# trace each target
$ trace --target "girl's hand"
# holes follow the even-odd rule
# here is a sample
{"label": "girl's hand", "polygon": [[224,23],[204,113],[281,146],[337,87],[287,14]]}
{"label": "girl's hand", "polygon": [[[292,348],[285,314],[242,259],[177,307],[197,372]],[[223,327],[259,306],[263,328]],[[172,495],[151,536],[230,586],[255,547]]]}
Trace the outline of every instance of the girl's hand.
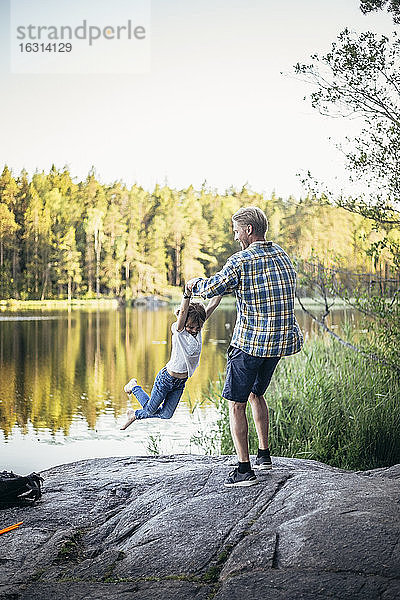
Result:
{"label": "girl's hand", "polygon": [[186,282],[185,289],[185,291],[188,290],[188,293],[192,293],[192,289],[194,285],[200,278],[196,277],[198,278],[193,278]]}

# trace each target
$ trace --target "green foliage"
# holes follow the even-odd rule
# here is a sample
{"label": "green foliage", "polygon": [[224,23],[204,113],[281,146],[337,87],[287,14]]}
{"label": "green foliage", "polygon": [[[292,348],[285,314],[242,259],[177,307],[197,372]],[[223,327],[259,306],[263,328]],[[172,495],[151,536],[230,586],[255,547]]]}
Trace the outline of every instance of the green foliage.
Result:
{"label": "green foliage", "polygon": [[[398,424],[400,420],[400,381],[397,375],[332,341],[318,339],[306,345],[303,351],[297,355],[280,361],[266,396],[270,414],[270,445],[273,455],[312,459],[346,469],[369,469],[393,465],[400,462],[400,440],[398,434]],[[216,429],[212,433],[214,442],[218,441],[217,453],[232,454],[234,449],[229,430],[228,402],[221,398],[222,382],[212,388],[213,397],[220,414]],[[256,453],[258,444],[249,406],[249,444],[251,453]]]}
{"label": "green foliage", "polygon": [[366,294],[359,295],[354,302],[355,307],[366,314],[365,322],[364,326],[368,332],[368,337],[361,340],[361,345],[365,350],[374,352],[378,356],[384,357],[388,364],[396,367],[399,374],[400,356],[400,298],[397,292],[391,299],[385,293],[380,296],[376,295],[372,297]]}
{"label": "green foliage", "polygon": [[[313,55],[313,64],[295,66],[295,72],[311,83],[314,89],[310,96],[311,105],[325,115],[339,117],[360,117],[362,121],[361,132],[352,139],[347,138],[341,149],[346,157],[350,183],[358,182],[366,190],[354,197],[338,195],[324,189],[325,195],[331,203],[364,218],[358,225],[357,241],[369,239],[369,247],[365,250],[371,261],[372,269],[380,271],[378,264],[385,265],[385,280],[391,279],[391,285],[387,286],[385,282],[374,288],[340,286],[326,286],[335,295],[336,293],[372,319],[366,326],[370,335],[362,339],[360,344],[365,351],[376,354],[388,363],[398,368],[400,356],[399,300],[400,236],[400,172],[398,166],[400,162],[400,41],[396,32],[390,36],[381,36],[369,31],[357,35],[347,29],[341,32],[326,56]],[[361,0],[362,12],[381,9],[385,6],[392,12],[396,21],[400,14],[399,1],[371,0]],[[305,180],[312,192],[321,194],[321,187],[308,175]],[[335,260],[336,266],[343,271],[348,265],[339,252]],[[319,288],[319,280],[314,278],[314,287]],[[365,229],[365,219],[369,220],[369,231]],[[387,277],[391,269],[393,277]]]}
{"label": "green foliage", "polygon": [[385,8],[393,14],[393,19],[396,24],[400,23],[400,4],[399,0],[360,0],[360,6],[361,10],[364,14],[368,13],[372,11],[381,10]]}
{"label": "green foliage", "polygon": [[83,556],[84,547],[83,540],[84,530],[77,530],[71,537],[64,541],[62,545],[59,549],[57,556],[55,560],[57,562],[65,563],[72,562],[78,562]]}
{"label": "green foliage", "polygon": [[65,235],[61,239],[60,248],[59,273],[58,280],[61,284],[66,283],[68,288],[68,300],[71,301],[72,291],[72,282],[74,282],[75,286],[79,286],[82,280],[81,267],[79,261],[80,255],[76,248],[75,231],[73,227],[69,227]]}
{"label": "green foliage", "polygon": [[161,438],[161,434],[159,432],[155,434],[149,434],[147,442],[147,450],[148,454],[155,456],[158,456],[160,453]]}
{"label": "green foliage", "polygon": [[[391,38],[367,32],[356,35],[345,28],[332,45],[331,51],[324,56],[312,55],[313,64],[295,65],[295,72],[311,83],[314,89],[310,96],[311,105],[325,115],[337,117],[361,117],[363,125],[360,134],[353,139],[349,139],[340,147],[346,156],[350,182],[362,182],[369,190],[354,197],[342,197],[325,190],[327,197],[338,205],[350,211],[357,212],[370,219],[379,227],[390,229],[400,223],[399,205],[400,195],[400,177],[398,167],[400,156],[400,96],[399,92],[400,74],[398,67],[400,56],[400,41],[394,32]],[[310,180],[311,188],[315,190],[315,186]]]}
{"label": "green foliage", "polygon": [[[376,232],[367,219],[327,204],[324,199],[307,198],[297,201],[291,197],[286,201],[273,194],[268,198],[244,188],[239,192],[231,188],[223,196],[203,186],[199,192],[191,186],[182,190],[156,186],[152,194],[136,185],[129,189],[120,182],[109,185],[101,185],[92,170],[84,181],[74,182],[67,168],[60,171],[53,166],[49,173],[35,173],[30,181],[24,170],[17,179],[6,166],[0,178],[0,299],[19,298],[39,300],[61,298],[116,296],[129,300],[141,294],[162,294],[171,286],[180,286],[191,276],[210,276],[224,264],[229,256],[239,249],[233,238],[230,225],[232,214],[243,205],[256,205],[266,211],[270,221],[270,237],[294,255],[304,259],[314,247],[328,262],[339,255],[349,268],[369,270],[372,259],[375,270],[389,258],[380,250],[380,245],[397,244],[399,240],[392,231]],[[365,253],[374,244],[378,251],[371,260]]]}

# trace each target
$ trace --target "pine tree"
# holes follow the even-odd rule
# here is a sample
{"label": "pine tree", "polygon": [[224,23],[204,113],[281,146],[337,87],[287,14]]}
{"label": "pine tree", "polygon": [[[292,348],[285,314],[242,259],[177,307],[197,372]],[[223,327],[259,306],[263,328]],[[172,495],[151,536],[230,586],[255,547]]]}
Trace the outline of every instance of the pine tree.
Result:
{"label": "pine tree", "polygon": [[82,280],[81,267],[79,259],[80,255],[76,248],[75,229],[71,225],[63,237],[62,237],[59,249],[60,250],[59,271],[60,274],[59,281],[67,285],[68,302],[71,302],[73,290],[73,286],[77,291]]}
{"label": "pine tree", "polygon": [[0,202],[0,298],[9,298],[11,291],[11,287],[9,283],[11,279],[10,274],[10,266],[5,261],[4,255],[8,248],[14,246],[14,240],[15,234],[19,227],[15,220],[14,215],[9,209],[5,203]]}
{"label": "pine tree", "polygon": [[18,223],[15,219],[19,191],[18,184],[6,164],[0,177],[0,203],[4,204],[1,217],[3,221],[2,227],[3,231],[0,243],[0,257],[2,280],[2,290],[5,291],[5,284],[7,288],[7,295],[17,294],[18,252],[18,242],[16,233],[20,228]]}

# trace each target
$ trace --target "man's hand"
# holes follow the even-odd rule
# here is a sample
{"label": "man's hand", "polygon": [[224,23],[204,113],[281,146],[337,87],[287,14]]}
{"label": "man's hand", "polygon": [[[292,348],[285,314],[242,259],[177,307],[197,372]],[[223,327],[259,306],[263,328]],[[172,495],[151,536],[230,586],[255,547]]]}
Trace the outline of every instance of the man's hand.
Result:
{"label": "man's hand", "polygon": [[186,282],[185,287],[185,291],[189,292],[187,293],[192,293],[192,289],[194,285],[198,280],[200,278],[193,278]]}

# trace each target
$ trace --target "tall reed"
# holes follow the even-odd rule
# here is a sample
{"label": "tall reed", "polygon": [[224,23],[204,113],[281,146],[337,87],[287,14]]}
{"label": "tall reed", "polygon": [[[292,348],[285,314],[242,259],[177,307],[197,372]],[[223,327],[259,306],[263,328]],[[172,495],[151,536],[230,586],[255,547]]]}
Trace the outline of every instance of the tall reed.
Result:
{"label": "tall reed", "polygon": [[[270,448],[273,455],[314,459],[341,468],[361,470],[387,466],[400,463],[400,380],[398,375],[331,340],[324,338],[313,338],[298,355],[281,359],[265,396],[270,412]],[[218,409],[219,417],[214,430],[194,436],[193,441],[201,445],[206,452],[213,453],[230,454],[235,452],[229,430],[229,415],[228,402],[221,397],[223,377],[216,383],[212,384],[204,400],[213,402]],[[251,453],[257,453],[258,442],[249,405],[247,411],[249,423],[249,444]]]}

